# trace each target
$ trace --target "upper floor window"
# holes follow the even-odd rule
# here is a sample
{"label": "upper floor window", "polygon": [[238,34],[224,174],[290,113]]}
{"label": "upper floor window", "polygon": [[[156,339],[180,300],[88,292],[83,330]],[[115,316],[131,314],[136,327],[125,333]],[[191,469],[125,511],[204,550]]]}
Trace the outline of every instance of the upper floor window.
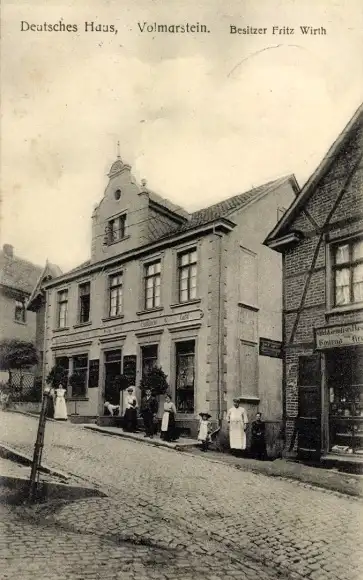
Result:
{"label": "upper floor window", "polygon": [[122,312],[123,304],[123,294],[122,273],[120,273],[109,276],[109,317],[119,316]]}
{"label": "upper floor window", "polygon": [[162,262],[158,261],[151,264],[145,266],[144,288],[145,304],[144,303],[145,309],[150,309],[155,308],[160,306],[160,298],[161,276],[161,263]]}
{"label": "upper floor window", "polygon": [[25,299],[20,299],[15,301],[15,311],[14,315],[15,317],[15,321],[25,323],[26,321],[26,312]]}
{"label": "upper floor window", "polygon": [[197,253],[195,248],[179,255],[178,259],[179,285],[179,302],[185,302],[197,298]]}
{"label": "upper floor window", "polygon": [[68,290],[63,290],[57,293],[57,322],[58,328],[66,328],[68,321]]}
{"label": "upper floor window", "polygon": [[79,289],[79,323],[87,323],[90,319],[90,282],[80,284]]}
{"label": "upper floor window", "polygon": [[335,307],[363,302],[363,239],[348,240],[338,245],[333,245],[333,272],[334,302]]}
{"label": "upper floor window", "polygon": [[111,244],[115,242],[119,241],[125,237],[126,233],[126,214],[124,214],[115,218],[114,218],[108,222],[107,234],[108,243]]}

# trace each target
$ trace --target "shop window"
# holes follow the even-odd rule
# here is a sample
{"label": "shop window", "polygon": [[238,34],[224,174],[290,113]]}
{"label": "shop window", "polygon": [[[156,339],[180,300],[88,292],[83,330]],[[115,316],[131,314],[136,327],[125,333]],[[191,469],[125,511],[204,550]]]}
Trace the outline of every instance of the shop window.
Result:
{"label": "shop window", "polygon": [[176,405],[178,413],[194,413],[195,374],[195,341],[176,343]]}
{"label": "shop window", "polygon": [[195,249],[179,254],[178,259],[178,274],[179,296],[179,302],[186,302],[197,298],[197,251]]}
{"label": "shop window", "polygon": [[56,357],[54,362],[55,366],[60,367],[65,371],[65,383],[66,384],[62,385],[65,389],[67,387],[69,372],[69,358],[65,356],[59,356],[61,357]]}
{"label": "shop window", "polygon": [[69,380],[72,382],[71,389],[71,397],[85,397],[87,390],[88,361],[88,355],[77,355],[72,358],[72,362],[73,370],[72,374],[74,381]]}
{"label": "shop window", "polygon": [[123,278],[122,273],[120,273],[109,276],[109,317],[113,317],[118,316],[122,314],[123,304]]}
{"label": "shop window", "polygon": [[145,379],[150,370],[156,366],[158,361],[158,346],[156,345],[141,346],[142,372],[142,376],[143,380]]}
{"label": "shop window", "polygon": [[81,324],[90,321],[90,297],[91,299],[90,291],[90,282],[79,285],[79,321]]}
{"label": "shop window", "polygon": [[68,290],[63,290],[57,293],[57,324],[58,328],[66,328],[68,323]]}
{"label": "shop window", "polygon": [[334,306],[341,306],[363,302],[363,238],[343,242],[340,244],[332,246],[332,259],[333,277],[334,299]]}
{"label": "shop window", "polygon": [[15,301],[15,314],[14,312],[15,317],[15,321],[25,323],[26,321],[26,310],[25,301],[24,299],[20,299]]}
{"label": "shop window", "polygon": [[162,262],[158,261],[151,264],[147,264],[145,267],[144,280],[144,305],[145,309],[150,309],[155,308],[160,306],[161,274],[161,263]]}
{"label": "shop window", "polygon": [[121,365],[122,352],[121,349],[105,352],[105,400],[112,404],[119,405],[120,403],[120,387]]}

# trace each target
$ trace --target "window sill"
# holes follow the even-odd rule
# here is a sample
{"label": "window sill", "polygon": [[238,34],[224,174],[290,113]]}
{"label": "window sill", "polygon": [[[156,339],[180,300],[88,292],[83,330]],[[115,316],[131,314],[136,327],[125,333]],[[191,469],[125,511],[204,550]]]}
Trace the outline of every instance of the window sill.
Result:
{"label": "window sill", "polygon": [[27,325],[27,322],[26,321],[22,321],[15,319],[14,318],[14,322],[17,324],[23,325],[23,326]]}
{"label": "window sill", "polygon": [[239,397],[238,397],[240,401],[254,403],[259,403],[260,401],[260,397],[255,396],[251,395],[244,395]]}
{"label": "window sill", "polygon": [[180,302],[170,305],[171,310],[172,309],[188,305],[193,305],[202,303],[200,297],[199,299],[195,299],[183,302]]}
{"label": "window sill", "polygon": [[68,327],[57,328],[53,329],[53,332],[58,332],[67,331],[71,328],[67,326]]}
{"label": "window sill", "polygon": [[329,315],[347,313],[362,310],[363,310],[363,303],[358,303],[360,304],[352,304],[331,308],[324,313],[327,315]]}
{"label": "window sill", "polygon": [[121,315],[113,316],[106,317],[102,318],[102,322],[106,322],[110,321],[119,320],[124,318],[124,316],[122,313]]}
{"label": "window sill", "polygon": [[130,238],[130,235],[126,235],[118,240],[110,242],[107,243],[106,246],[109,247],[124,241]]}
{"label": "window sill", "polygon": [[160,306],[162,307],[158,307],[147,309],[145,309],[141,311],[136,312],[136,315],[139,316],[147,315],[147,314],[155,312],[160,312],[164,310],[164,307]]}
{"label": "window sill", "polygon": [[92,325],[92,321],[86,321],[88,322],[78,323],[73,326],[73,328],[81,328],[85,326],[89,326]]}
{"label": "window sill", "polygon": [[89,398],[87,397],[68,397],[67,400],[67,402],[79,402],[77,401],[88,402],[89,400]]}

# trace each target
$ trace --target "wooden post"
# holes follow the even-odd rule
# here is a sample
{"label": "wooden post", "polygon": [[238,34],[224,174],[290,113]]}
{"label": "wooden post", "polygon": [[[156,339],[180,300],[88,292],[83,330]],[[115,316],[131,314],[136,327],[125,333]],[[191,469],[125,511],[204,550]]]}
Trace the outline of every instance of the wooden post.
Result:
{"label": "wooden post", "polygon": [[35,444],[29,485],[29,494],[28,498],[31,502],[35,500],[36,495],[37,483],[37,476],[41,463],[42,452],[44,443],[44,439],[46,418],[46,413],[48,404],[49,390],[44,390],[41,410],[39,420],[37,435]]}

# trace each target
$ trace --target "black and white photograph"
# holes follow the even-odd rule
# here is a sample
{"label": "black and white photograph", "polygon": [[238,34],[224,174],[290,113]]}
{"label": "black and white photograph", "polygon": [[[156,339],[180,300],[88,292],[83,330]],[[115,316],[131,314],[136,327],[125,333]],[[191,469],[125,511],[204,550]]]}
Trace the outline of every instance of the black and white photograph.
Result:
{"label": "black and white photograph", "polygon": [[219,0],[123,0],[3,0],[1,8],[0,289],[0,578],[6,580],[359,580],[363,579],[363,10],[361,0],[232,0],[226,4]]}

